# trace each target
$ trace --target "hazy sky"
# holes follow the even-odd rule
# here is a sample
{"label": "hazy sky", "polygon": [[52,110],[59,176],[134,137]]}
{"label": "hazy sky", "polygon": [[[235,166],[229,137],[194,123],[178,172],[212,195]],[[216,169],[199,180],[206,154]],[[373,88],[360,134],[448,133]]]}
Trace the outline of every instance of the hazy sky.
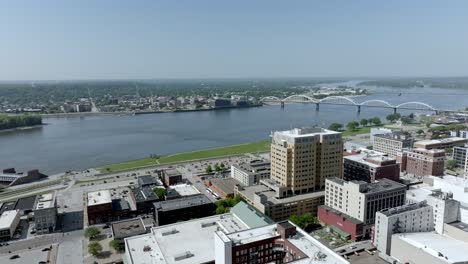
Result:
{"label": "hazy sky", "polygon": [[205,0],[176,1],[60,0],[0,1],[0,80],[147,78],[298,77],[359,76],[468,76],[468,0],[432,1],[428,0],[414,1],[355,1],[311,0],[301,1]]}

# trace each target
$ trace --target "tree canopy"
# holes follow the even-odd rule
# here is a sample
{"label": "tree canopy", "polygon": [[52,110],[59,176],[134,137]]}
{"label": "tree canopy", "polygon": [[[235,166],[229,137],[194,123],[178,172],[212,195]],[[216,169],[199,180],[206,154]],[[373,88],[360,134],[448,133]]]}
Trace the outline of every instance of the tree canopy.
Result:
{"label": "tree canopy", "polygon": [[87,228],[86,228],[84,232],[84,236],[90,239],[94,239],[101,233],[99,229],[95,227],[89,227]]}
{"label": "tree canopy", "polygon": [[38,115],[17,115],[13,116],[5,115],[0,115],[0,130],[20,127],[24,127],[37,125],[41,125],[42,123],[42,117]]}
{"label": "tree canopy", "polygon": [[98,242],[95,241],[88,244],[88,253],[94,256],[98,256],[102,251],[102,245]]}

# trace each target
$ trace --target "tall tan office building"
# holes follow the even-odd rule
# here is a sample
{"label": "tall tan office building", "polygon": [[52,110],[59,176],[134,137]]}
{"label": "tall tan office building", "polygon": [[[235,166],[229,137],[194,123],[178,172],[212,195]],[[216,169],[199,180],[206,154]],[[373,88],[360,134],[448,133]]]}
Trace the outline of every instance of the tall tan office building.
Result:
{"label": "tall tan office building", "polygon": [[343,148],[343,143],[341,133],[328,130],[321,128],[296,128],[291,130],[274,132],[272,137],[271,152],[271,179],[275,181],[279,184],[286,187],[289,194],[300,194],[315,191],[323,190],[325,186],[325,179],[329,177],[337,177],[342,178]]}

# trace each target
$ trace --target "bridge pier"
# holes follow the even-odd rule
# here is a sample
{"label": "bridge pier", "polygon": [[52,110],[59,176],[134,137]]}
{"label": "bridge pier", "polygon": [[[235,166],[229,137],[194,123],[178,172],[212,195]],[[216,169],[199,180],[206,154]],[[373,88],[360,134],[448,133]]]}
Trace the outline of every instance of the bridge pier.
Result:
{"label": "bridge pier", "polygon": [[319,103],[316,103],[316,111],[320,111],[319,110],[320,106],[319,108]]}
{"label": "bridge pier", "polygon": [[284,108],[285,104],[284,105],[284,101],[281,101],[281,108]]}
{"label": "bridge pier", "polygon": [[357,105],[357,113],[360,113],[361,111],[361,105]]}
{"label": "bridge pier", "polygon": [[397,112],[397,108],[395,106],[393,109],[393,113],[396,114]]}

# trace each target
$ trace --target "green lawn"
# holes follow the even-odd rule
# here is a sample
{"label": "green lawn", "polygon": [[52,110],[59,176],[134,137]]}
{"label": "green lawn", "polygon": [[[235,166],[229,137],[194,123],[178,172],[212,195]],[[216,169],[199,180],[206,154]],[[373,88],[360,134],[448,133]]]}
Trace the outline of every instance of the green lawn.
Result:
{"label": "green lawn", "polygon": [[196,151],[163,156],[156,158],[147,158],[104,166],[97,169],[103,172],[118,171],[135,168],[155,165],[172,163],[203,159],[214,158],[218,157],[240,155],[248,153],[265,152],[270,150],[270,141],[261,141],[244,144]]}
{"label": "green lawn", "polygon": [[352,130],[346,130],[342,131],[342,136],[346,137],[347,136],[353,136],[361,134],[370,133],[371,128],[382,127],[384,126],[382,125],[378,126],[370,126],[355,128],[357,129],[350,131]]}

